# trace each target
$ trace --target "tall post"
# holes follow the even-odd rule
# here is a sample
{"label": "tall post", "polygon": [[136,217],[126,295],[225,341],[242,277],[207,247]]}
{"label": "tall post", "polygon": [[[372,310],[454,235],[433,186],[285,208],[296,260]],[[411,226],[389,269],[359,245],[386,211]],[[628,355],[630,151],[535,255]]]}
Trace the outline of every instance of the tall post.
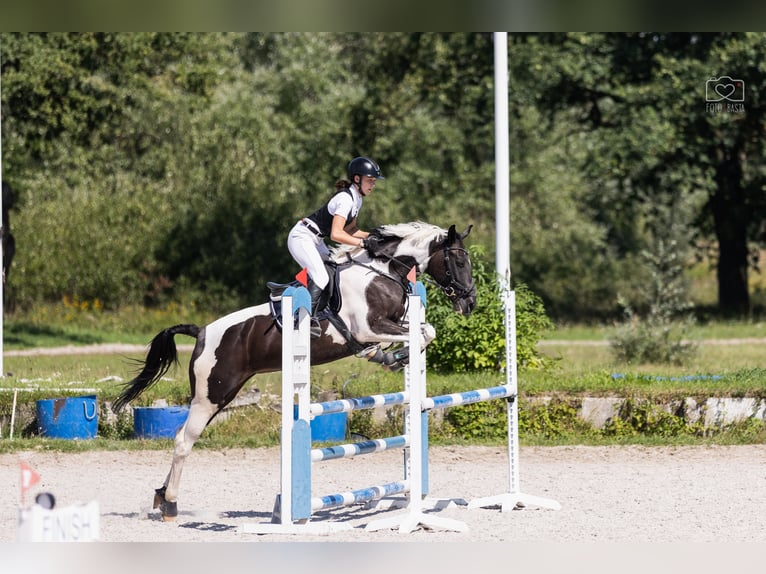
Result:
{"label": "tall post", "polygon": [[282,296],[283,327],[282,340],[282,373],[281,381],[282,385],[281,434],[280,446],[281,464],[279,512],[279,524],[292,524],[292,503],[293,479],[292,475],[293,445],[294,410],[295,389],[292,370],[293,364],[292,350],[295,334],[292,323],[294,315],[293,308],[293,296]]}
{"label": "tall post", "polygon": [[[4,348],[3,344],[4,336],[3,328],[4,320],[4,291],[5,275],[3,269],[0,273],[0,367],[0,378],[5,377],[4,362]],[[0,72],[0,213],[2,213],[3,204],[2,199],[2,192],[1,194],[3,180],[2,159],[2,107],[1,103],[2,99],[2,75]],[[0,220],[0,262],[2,262],[4,255],[2,243],[2,239],[6,230],[4,228]],[[0,41],[0,69],[2,69],[2,44]]]}
{"label": "tall post", "polygon": [[306,287],[287,287],[282,296],[282,397],[280,461],[280,493],[277,498],[270,523],[246,524],[240,527],[241,532],[265,534],[291,534],[306,533],[321,534],[352,528],[346,523],[311,523],[311,441],[310,416],[310,378],[311,356],[310,318],[311,299]]}
{"label": "tall post", "polygon": [[508,98],[508,52],[507,33],[499,32],[494,34],[495,122],[496,184],[496,268],[500,286],[500,296],[503,307],[506,350],[506,384],[513,392],[507,399],[509,489],[507,493],[472,500],[468,506],[474,508],[500,505],[503,513],[528,504],[559,510],[560,505],[557,501],[522,493],[520,488],[518,420],[518,391],[517,374],[515,292],[511,290],[510,253],[510,180]]}
{"label": "tall post", "polygon": [[[311,438],[309,420],[310,337],[309,333],[310,315],[310,296],[304,287],[294,288],[290,287],[283,293],[282,300],[283,331],[282,336],[282,388],[281,469],[279,511],[279,525],[292,525],[294,521],[305,523],[311,515],[311,477],[310,458]],[[298,329],[294,325],[296,313],[298,317]],[[293,402],[298,394],[298,403]]]}
{"label": "tall post", "polygon": [[496,269],[503,291],[510,289],[510,235],[509,230],[510,208],[510,181],[508,98],[508,55],[507,32],[494,33],[494,50],[495,106],[495,154],[496,172],[495,176],[496,188]]}
{"label": "tall post", "polygon": [[423,287],[422,295],[418,294],[416,285],[411,283],[414,293],[408,296],[409,347],[409,362],[405,369],[406,382],[410,397],[406,414],[407,426],[406,432],[410,438],[410,443],[406,469],[409,486],[409,502],[406,515],[380,519],[370,523],[365,528],[366,532],[396,527],[400,533],[409,533],[417,529],[419,525],[453,531],[463,532],[468,530],[467,524],[457,520],[437,516],[423,511],[423,452],[422,448],[423,430],[422,426],[423,400],[426,396],[425,379],[426,363],[425,348],[421,348],[423,322],[425,317],[425,302],[420,299],[426,293]]}
{"label": "tall post", "polygon": [[519,446],[517,429],[518,423],[518,390],[516,376],[515,293],[511,291],[510,274],[510,235],[509,231],[510,207],[510,168],[509,145],[508,94],[508,54],[507,33],[494,33],[495,113],[496,200],[496,270],[500,285],[500,294],[504,311],[504,322],[506,349],[506,384],[514,390],[514,395],[507,400],[507,408],[510,493],[520,493],[519,476]]}

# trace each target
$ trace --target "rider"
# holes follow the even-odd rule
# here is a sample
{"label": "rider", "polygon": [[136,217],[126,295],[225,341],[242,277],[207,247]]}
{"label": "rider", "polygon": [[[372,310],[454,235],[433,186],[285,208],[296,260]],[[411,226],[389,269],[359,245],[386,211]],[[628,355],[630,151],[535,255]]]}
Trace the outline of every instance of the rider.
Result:
{"label": "rider", "polygon": [[312,336],[319,336],[318,322],[315,317],[327,304],[329,297],[328,287],[329,277],[323,261],[329,259],[330,251],[322,238],[329,237],[332,241],[342,244],[363,247],[372,252],[374,239],[368,239],[370,233],[357,229],[357,218],[363,202],[363,198],[370,194],[378,179],[384,179],[377,163],[370,158],[361,156],[351,160],[347,168],[348,180],[340,179],[335,184],[335,193],[324,205],[310,215],[299,220],[290,231],[287,242],[288,250],[297,263],[306,270],[310,279],[308,289],[311,298]]}

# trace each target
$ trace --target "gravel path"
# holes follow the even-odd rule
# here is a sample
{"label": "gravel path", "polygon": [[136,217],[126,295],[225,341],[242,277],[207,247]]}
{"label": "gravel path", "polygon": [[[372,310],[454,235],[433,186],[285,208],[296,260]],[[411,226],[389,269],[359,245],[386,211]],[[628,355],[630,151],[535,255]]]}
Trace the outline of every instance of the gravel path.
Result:
{"label": "gravel path", "polygon": [[[459,504],[435,511],[437,516],[463,521],[470,529],[463,533],[423,528],[406,535],[392,529],[368,533],[363,526],[379,518],[406,514],[406,510],[350,507],[327,511],[312,522],[327,520],[352,526],[350,530],[330,534],[264,535],[241,532],[241,525],[268,522],[279,484],[279,452],[277,448],[227,450],[219,452],[196,449],[188,459],[182,480],[177,523],[163,523],[150,507],[154,488],[160,486],[169,467],[171,451],[61,453],[34,451],[0,455],[0,479],[5,494],[0,500],[0,541],[15,541],[19,483],[19,461],[26,461],[43,479],[27,495],[30,500],[39,491],[53,492],[60,506],[97,500],[100,507],[100,539],[111,542],[266,542],[270,541],[397,542],[719,542],[766,542],[766,445],[727,447],[528,447],[521,450],[521,481],[523,493],[557,500],[563,506],[559,511],[531,507],[504,513],[495,508],[470,510]],[[431,496],[467,500],[508,491],[508,465],[503,447],[434,447],[430,451]],[[369,456],[316,463],[313,468],[313,495],[324,495],[401,479],[401,451],[386,451]]]}

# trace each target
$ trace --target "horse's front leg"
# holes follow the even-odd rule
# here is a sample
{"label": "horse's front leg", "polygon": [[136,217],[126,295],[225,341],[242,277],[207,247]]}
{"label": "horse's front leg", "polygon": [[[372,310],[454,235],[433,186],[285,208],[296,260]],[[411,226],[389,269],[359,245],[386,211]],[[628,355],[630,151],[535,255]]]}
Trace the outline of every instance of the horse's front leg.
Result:
{"label": "horse's front leg", "polygon": [[[372,344],[356,355],[369,361],[382,364],[386,368],[393,370],[401,370],[409,361],[410,349],[407,345],[410,341],[409,327],[401,325],[392,321],[384,320],[375,322],[375,330],[370,330],[366,333],[361,333],[357,335],[359,342],[368,342]],[[419,347],[422,352],[428,344],[435,339],[436,332],[431,324],[425,323],[421,326]],[[405,344],[404,348],[389,352],[383,351],[381,345],[391,344],[400,343]]]}
{"label": "horse's front leg", "polygon": [[185,423],[179,430],[175,437],[173,458],[171,468],[162,487],[156,490],[153,507],[160,509],[162,521],[174,521],[178,515],[177,504],[177,499],[180,481],[185,461],[191,452],[192,448],[212,416],[218,408],[206,400],[195,400],[190,405],[189,414]]}
{"label": "horse's front leg", "polygon": [[[354,333],[355,338],[360,342],[365,343],[409,343],[410,339],[409,332],[409,327],[387,319],[375,321],[373,325],[367,325],[365,329],[361,329]],[[436,336],[435,328],[429,323],[422,323],[420,331],[420,345],[421,351],[425,349],[430,342],[434,340]]]}

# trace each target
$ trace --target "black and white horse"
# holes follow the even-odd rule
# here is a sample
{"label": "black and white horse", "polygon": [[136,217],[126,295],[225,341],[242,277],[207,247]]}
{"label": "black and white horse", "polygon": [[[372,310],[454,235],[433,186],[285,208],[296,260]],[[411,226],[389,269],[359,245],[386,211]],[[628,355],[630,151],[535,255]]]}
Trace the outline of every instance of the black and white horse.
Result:
{"label": "black and white horse", "polygon": [[[425,272],[449,298],[456,312],[469,315],[477,302],[470,259],[463,243],[471,228],[460,234],[453,225],[447,230],[422,222],[381,226],[372,232],[380,241],[373,258],[362,248],[338,247],[331,254],[337,268],[336,283],[339,298],[334,296],[330,305],[338,311],[321,322],[322,334],[311,341],[311,364],[322,364],[355,354],[390,367],[406,362],[406,353],[387,353],[384,347],[408,341],[408,328],[402,324],[405,315],[409,281],[407,277],[414,265],[418,273]],[[189,367],[192,398],[188,418],[176,435],[172,465],[163,486],[156,490],[154,505],[160,508],[164,520],[173,520],[177,515],[177,499],[182,468],[195,442],[209,422],[229,403],[253,375],[281,370],[281,334],[276,325],[270,302],[237,311],[216,320],[204,327],[186,324],[173,326],[159,333],[151,342],[141,372],[127,384],[112,408],[118,411],[164,375],[177,358],[174,335],[182,334],[197,338]],[[421,345],[424,349],[435,336],[434,327],[427,325],[423,328]]]}

